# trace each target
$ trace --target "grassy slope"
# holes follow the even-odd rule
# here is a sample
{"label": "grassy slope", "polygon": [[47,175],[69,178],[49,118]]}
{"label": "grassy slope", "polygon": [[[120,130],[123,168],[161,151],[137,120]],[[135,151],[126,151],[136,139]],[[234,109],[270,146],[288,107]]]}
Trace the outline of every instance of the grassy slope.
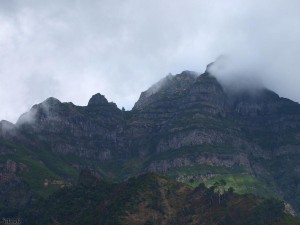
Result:
{"label": "grassy slope", "polygon": [[[57,190],[62,186],[51,181],[62,181],[66,182],[67,178],[75,178],[78,176],[78,172],[75,170],[57,155],[46,150],[42,149],[30,150],[18,145],[9,142],[1,141],[0,145],[10,148],[16,149],[16,153],[10,154],[0,155],[0,162],[4,163],[8,160],[12,160],[18,163],[24,164],[26,167],[26,169],[22,171],[18,171],[17,175],[21,177],[30,188],[33,193],[35,197],[40,197],[45,198],[49,196],[53,191]],[[46,179],[50,181],[49,185],[45,188],[44,183]]]}

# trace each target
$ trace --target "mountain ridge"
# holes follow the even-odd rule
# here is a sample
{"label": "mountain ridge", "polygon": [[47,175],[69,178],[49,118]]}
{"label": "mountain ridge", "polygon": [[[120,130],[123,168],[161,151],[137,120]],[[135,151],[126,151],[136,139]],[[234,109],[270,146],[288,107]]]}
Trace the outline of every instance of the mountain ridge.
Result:
{"label": "mountain ridge", "polygon": [[[298,214],[300,207],[300,180],[298,159],[300,159],[300,108],[299,104],[285,98],[281,98],[275,93],[266,89],[260,90],[259,95],[247,93],[227,93],[217,79],[207,72],[198,76],[194,73],[187,71],[164,79],[150,95],[143,92],[131,111],[122,111],[113,103],[109,103],[102,94],[93,95],[87,106],[77,106],[72,103],[61,103],[58,99],[51,98],[33,107],[27,114],[23,114],[13,127],[2,121],[0,136],[0,169],[0,173],[10,178],[4,182],[0,182],[0,186],[14,185],[17,181],[23,183],[24,199],[30,195],[32,199],[47,196],[54,191],[73,182],[83,168],[92,168],[103,177],[120,181],[146,172],[157,172],[194,186],[204,181],[207,186],[220,179],[225,179],[228,187],[233,186],[239,193],[252,193],[264,196],[274,196],[291,204]],[[14,161],[16,168],[26,168],[22,170],[7,170],[8,160]],[[3,207],[15,207],[8,199]],[[9,196],[9,190],[4,189],[8,191],[0,195],[0,199]],[[5,125],[12,129],[4,129]]]}

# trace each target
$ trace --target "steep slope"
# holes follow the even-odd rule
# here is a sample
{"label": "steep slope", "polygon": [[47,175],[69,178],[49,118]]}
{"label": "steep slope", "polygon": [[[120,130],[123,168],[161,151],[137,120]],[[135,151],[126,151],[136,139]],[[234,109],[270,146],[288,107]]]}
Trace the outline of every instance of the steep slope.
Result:
{"label": "steep slope", "polygon": [[[281,196],[299,209],[299,168],[300,144],[299,140],[300,122],[300,108],[299,104],[280,97],[273,92],[263,88],[255,92],[244,90],[237,91],[228,89],[224,90],[216,79],[206,72],[195,80],[188,88],[167,97],[163,88],[148,98],[155,98],[156,102],[147,101],[142,95],[141,97],[144,107],[135,107],[136,115],[132,121],[144,129],[149,128],[145,133],[145,138],[149,139],[149,134],[153,134],[150,150],[154,152],[150,157],[148,171],[162,172],[181,180],[204,181],[210,183],[219,178],[225,179],[242,192],[250,192],[258,194]],[[158,121],[163,117],[162,124],[153,133],[150,125],[154,117]],[[159,122],[154,122],[154,128]],[[170,110],[173,105],[174,111]]]}
{"label": "steep slope", "polygon": [[[228,189],[231,185],[240,193],[252,193],[263,196],[275,196],[291,204],[298,214],[300,209],[300,171],[299,167],[300,151],[300,108],[299,104],[278,96],[273,92],[263,88],[252,91],[243,90],[235,91],[223,87],[217,79],[207,72],[199,76],[192,72],[185,71],[180,74],[168,76],[143,93],[131,111],[122,111],[113,103],[109,103],[102,94],[97,94],[92,97],[87,106],[76,106],[71,103],[61,103],[58,99],[50,98],[40,104],[33,106],[29,112],[21,116],[16,125],[4,121],[0,122],[0,175],[5,178],[0,178],[2,208],[11,210],[26,206],[38,198],[46,198],[49,194],[63,186],[71,186],[81,169],[92,168],[101,176],[117,182],[142,173],[158,172],[196,187],[202,181],[209,186],[221,179],[226,180]],[[20,187],[23,202],[19,206],[14,203],[17,187]]]}
{"label": "steep slope", "polygon": [[299,137],[300,125],[300,108],[298,104],[287,99],[281,98],[276,94],[270,91],[265,91],[258,96],[244,97],[239,96],[233,105],[232,116],[244,132],[249,142],[255,143],[259,146],[261,154],[256,151],[250,153],[253,170],[256,176],[262,177],[265,180],[272,177],[284,198],[293,204],[299,210],[299,204],[300,188],[299,184],[300,178],[299,170],[300,148],[300,141]]}
{"label": "steep slope", "polygon": [[[262,186],[260,192],[269,193],[269,187],[263,188],[267,184],[262,184],[259,179],[254,179],[254,173],[249,156],[253,152],[257,152],[254,154],[263,154],[263,150],[254,142],[249,142],[246,135],[240,126],[236,121],[236,117],[232,113],[234,104],[228,94],[223,89],[219,82],[214,77],[207,73],[195,78],[187,87],[173,93],[165,95],[166,86],[147,98],[155,98],[155,102],[147,101],[142,93],[141,98],[143,103],[143,107],[134,108],[131,120],[131,129],[139,130],[137,138],[137,142],[141,143],[139,149],[142,149],[144,155],[150,154],[145,164],[145,171],[162,172],[181,180],[193,180],[197,182],[205,181],[216,176],[228,176],[239,179],[245,178],[245,182],[249,180],[253,181],[253,186]],[[181,79],[190,76],[187,74],[175,75],[174,80]],[[152,150],[145,153],[146,148]],[[249,187],[249,182],[243,188]],[[141,105],[139,100],[136,105]]]}
{"label": "steep slope", "polygon": [[36,139],[50,149],[61,154],[65,155],[70,153],[85,158],[89,158],[103,160],[118,156],[118,154],[126,154],[120,151],[118,138],[122,130],[123,121],[121,112],[114,103],[108,103],[104,96],[96,93],[90,100],[86,107],[80,107],[76,106],[71,103],[61,103],[58,99],[50,98],[38,105],[33,106],[29,112],[21,116],[16,125],[18,126],[20,131],[28,137],[38,135]]}

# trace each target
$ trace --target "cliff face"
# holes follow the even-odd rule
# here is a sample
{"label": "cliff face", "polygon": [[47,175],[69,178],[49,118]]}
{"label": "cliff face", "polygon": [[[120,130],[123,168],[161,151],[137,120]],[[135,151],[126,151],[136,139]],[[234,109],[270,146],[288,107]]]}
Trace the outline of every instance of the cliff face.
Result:
{"label": "cliff face", "polygon": [[17,163],[11,160],[7,160],[6,162],[0,164],[0,203],[1,201],[0,210],[0,216],[5,216],[2,214],[2,210],[8,212],[13,212],[17,208],[21,210],[25,210],[24,209],[29,201],[30,203],[31,195],[30,189],[23,179],[17,175],[21,172],[28,169],[26,165],[21,163]]}
{"label": "cliff face", "polygon": [[[18,163],[26,164],[29,172],[17,173],[21,180],[23,175],[39,169],[47,171],[48,176],[42,176],[35,180],[42,183],[46,180],[60,179],[66,181],[72,180],[80,169],[91,167],[104,177],[115,179],[122,179],[145,172],[159,172],[193,185],[203,181],[209,184],[221,178],[242,193],[254,193],[260,195],[279,197],[292,204],[295,210],[299,212],[300,206],[300,170],[299,166],[300,152],[300,105],[287,99],[281,98],[271,91],[262,88],[253,92],[224,89],[217,79],[207,72],[199,76],[192,72],[184,71],[183,73],[165,78],[141,94],[132,111],[120,111],[114,103],[109,103],[102,94],[97,94],[92,97],[87,106],[81,107],[52,98],[32,107],[28,113],[22,115],[15,125],[1,121],[0,132],[0,158],[3,163],[12,158]],[[44,190],[42,184],[36,191]],[[27,161],[19,161],[23,156]],[[31,181],[27,179],[27,183],[32,186]]]}
{"label": "cliff face", "polygon": [[74,154],[83,158],[90,159],[105,160],[118,157],[126,152],[119,151],[122,144],[120,141],[123,130],[123,120],[121,112],[114,103],[108,103],[104,96],[96,93],[90,100],[86,107],[82,107],[76,106],[71,103],[61,103],[58,99],[50,98],[38,105],[33,106],[29,112],[21,116],[17,123],[18,129],[27,136],[31,136],[46,148],[50,149],[53,151],[64,155],[69,154]]}

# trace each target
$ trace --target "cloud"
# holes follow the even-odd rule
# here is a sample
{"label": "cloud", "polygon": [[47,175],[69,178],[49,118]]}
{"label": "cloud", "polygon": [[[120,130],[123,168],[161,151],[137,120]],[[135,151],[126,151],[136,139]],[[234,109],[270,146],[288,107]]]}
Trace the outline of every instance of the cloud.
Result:
{"label": "cloud", "polygon": [[300,101],[299,81],[300,35],[300,4],[298,0],[281,1],[277,0],[251,1],[246,2],[241,0],[209,1],[191,0],[187,1],[155,0],[151,1],[141,0],[128,0],[124,1],[110,0],[91,1],[51,0],[40,1],[36,0],[10,1],[0,0],[0,99],[1,105],[0,118],[15,121],[19,115],[26,111],[33,105],[53,96],[63,101],[69,101],[85,106],[92,95],[99,92],[122,107],[130,109],[143,91],[169,73],[175,74],[185,70],[204,71],[207,64],[213,61],[221,54],[228,54],[236,56],[247,55],[246,59],[253,59],[251,63],[241,62],[250,67],[260,67],[263,75],[259,77],[266,86],[293,100]]}
{"label": "cloud", "polygon": [[262,78],[266,76],[266,69],[265,65],[258,56],[253,56],[252,54],[244,53],[240,53],[232,56],[228,55],[223,55],[219,57],[212,63],[208,65],[207,70],[209,73],[216,77],[218,81],[222,84],[223,88],[227,91],[239,94],[242,90],[242,92],[246,91],[254,94],[265,87],[264,83]]}

